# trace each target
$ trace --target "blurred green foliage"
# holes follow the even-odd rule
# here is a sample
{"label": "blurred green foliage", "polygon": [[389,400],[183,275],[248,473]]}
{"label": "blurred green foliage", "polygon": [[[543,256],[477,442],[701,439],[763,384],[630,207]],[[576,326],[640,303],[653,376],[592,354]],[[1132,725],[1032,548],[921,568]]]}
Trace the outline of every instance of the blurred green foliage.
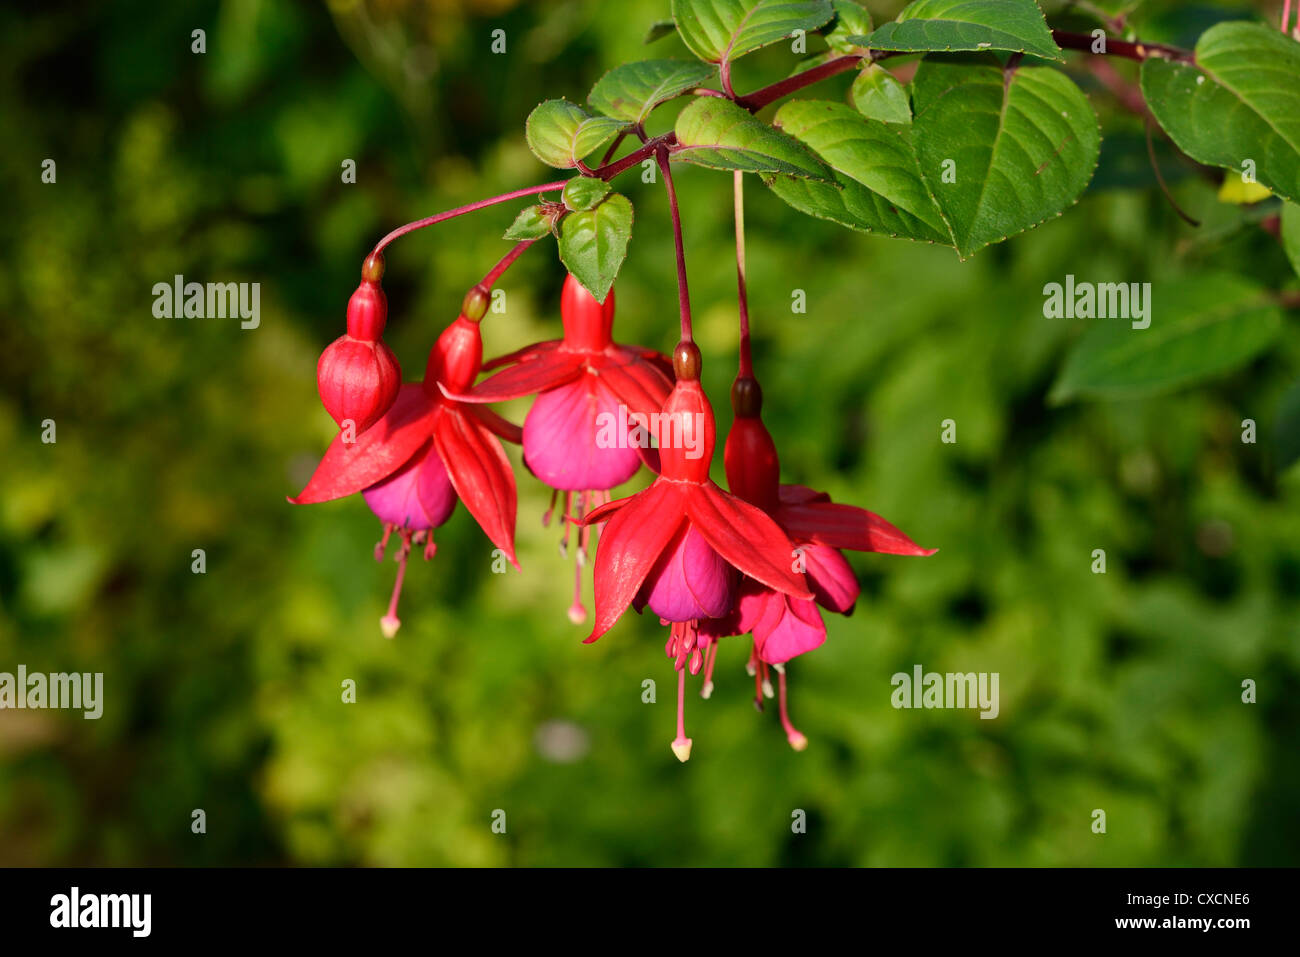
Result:
{"label": "blurred green foliage", "polygon": [[[1288,264],[1255,210],[1219,204],[1214,183],[1162,152],[1177,200],[1205,225],[1186,227],[1153,186],[1139,122],[1071,61],[1102,117],[1106,143],[1095,187],[1064,217],[959,264],[953,251],[855,234],[798,215],[750,179],[747,213],[755,353],[786,477],[880,512],[939,554],[925,560],[853,555],[865,591],[853,618],[830,618],[827,645],[790,665],[793,717],[812,742],[801,755],[787,748],[773,710],[755,714],[743,639],[723,645],[713,699],[688,701],[689,765],[673,759],[673,675],[658,624],[632,615],[592,647],[565,617],[572,570],[539,522],[548,492],[519,468],[519,574],[491,575],[491,547],[462,507],[440,534],[437,559],[411,567],[396,640],[378,630],[395,566],[370,558],[380,529],[360,500],[289,507],[333,430],[314,393],[315,356],[336,334],[368,246],[392,225],[551,176],[525,149],[522,120],[543,97],[584,98],[604,69],[633,58],[687,55],[675,37],[641,46],[667,1],[474,2],[229,0],[178,4],[82,1],[0,12],[3,346],[0,350],[0,669],[104,671],[104,718],[49,711],[0,712],[0,864],[743,865],[1203,865],[1300,863],[1300,616],[1298,482],[1272,468],[1273,416],[1300,360],[1291,324],[1277,346],[1230,376],[1158,399],[1052,406],[1045,400],[1069,347],[1095,320],[1045,320],[1041,286],[1070,274],[1099,281],[1158,282],[1225,269],[1277,289]],[[412,377],[465,290],[508,248],[500,237],[522,202],[407,237],[389,255],[390,340]],[[706,382],[725,427],[736,318],[730,175],[686,167],[677,176]],[[670,230],[661,186],[619,180],[637,208],[633,242],[618,288],[620,338],[668,350],[677,326]],[[559,263],[542,243],[506,275],[507,311],[484,322],[489,355],[558,334]],[[889,677],[919,662],[929,671],[999,671],[1002,713],[893,710]],[[192,280],[261,282],[262,323],[153,318],[151,287],[179,273]],[[1195,40],[1187,4],[1139,4],[1132,20],[1149,39]],[[795,57],[780,43],[738,66],[741,90],[787,75]],[[841,98],[850,81],[843,76],[807,95]],[[507,54],[487,52],[496,28],[507,31]],[[957,421],[957,444],[939,442],[942,420]],[[1259,444],[1240,441],[1245,418],[1259,423]],[[192,809],[206,810],[207,834],[190,833]],[[792,290],[807,291],[808,314],[791,313]],[[57,183],[41,183],[42,159],[57,160]],[[1093,808],[1107,811],[1107,834],[1091,833]],[[341,183],[342,160],[357,161],[357,184]],[[1090,572],[1095,548],[1107,550],[1107,574]],[[793,810],[808,812],[807,834],[791,833]],[[1258,682],[1258,704],[1241,703],[1246,678]],[[641,703],[643,680],[657,681],[657,704]],[[190,53],[195,28],[206,29],[207,53]],[[491,832],[493,810],[507,811],[507,834]],[[190,572],[196,548],[206,549],[207,574]],[[340,702],[347,678],[357,681],[357,703]],[[902,4],[870,3],[878,23]],[[57,443],[41,443],[44,420],[55,420]]]}

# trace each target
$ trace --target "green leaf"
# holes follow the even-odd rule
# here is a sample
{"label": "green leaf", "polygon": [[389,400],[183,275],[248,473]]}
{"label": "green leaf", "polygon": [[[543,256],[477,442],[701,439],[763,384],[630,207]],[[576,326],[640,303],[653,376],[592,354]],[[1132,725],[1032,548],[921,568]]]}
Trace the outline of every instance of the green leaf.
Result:
{"label": "green leaf", "polygon": [[891,73],[876,64],[871,64],[860,71],[850,90],[850,96],[855,107],[863,116],[888,123],[911,124],[912,118],[911,107],[907,90]]}
{"label": "green leaf", "polygon": [[916,0],[902,11],[896,22],[884,24],[868,37],[855,37],[853,41],[873,49],[893,51],[940,52],[1000,50],[1025,53],[1049,59],[1063,59],[1062,53],[1053,39],[1038,5],[1032,0]]}
{"label": "green leaf", "polygon": [[1284,471],[1300,459],[1300,381],[1296,381],[1284,394],[1279,404],[1276,419],[1276,468],[1278,472]]}
{"label": "green leaf", "polygon": [[609,183],[596,177],[579,176],[570,180],[565,186],[562,193],[562,199],[566,207],[571,211],[584,211],[592,209],[610,193]]}
{"label": "green leaf", "polygon": [[1055,404],[1079,396],[1114,399],[1143,396],[1166,391],[1231,370],[1256,355],[1273,341],[1281,326],[1281,313],[1266,291],[1242,278],[1228,275],[1208,275],[1185,279],[1177,285],[1154,286],[1147,300],[1148,328],[1135,328],[1125,319],[1096,319],[1072,351],[1050,397]]}
{"label": "green leaf", "polygon": [[617,132],[627,125],[624,121],[607,117],[592,117],[578,105],[564,99],[552,99],[544,102],[533,110],[526,121],[526,137],[529,147],[540,160],[548,165],[563,169],[574,168],[582,159],[607,141]]}
{"label": "green leaf", "polygon": [[1218,24],[1202,35],[1196,46],[1196,65],[1153,58],[1145,60],[1141,70],[1141,86],[1147,102],[1160,124],[1184,153],[1201,162],[1243,172],[1247,160],[1253,162],[1257,181],[1291,202],[1300,202],[1300,44],[1275,29],[1258,24],[1237,21]]}
{"label": "green leaf", "polygon": [[604,302],[625,258],[633,222],[633,208],[631,202],[621,194],[613,193],[592,210],[570,213],[560,222],[559,255],[564,265],[599,302]]}
{"label": "green leaf", "polygon": [[831,49],[840,54],[848,54],[860,48],[852,39],[870,33],[873,25],[871,15],[867,9],[853,0],[831,0],[835,17],[824,37]]}
{"label": "green leaf", "polygon": [[811,33],[830,21],[835,12],[828,0],[672,0],[672,11],[679,33],[689,49],[702,60],[714,63],[730,62],[746,54],[790,36],[797,30]]}
{"label": "green leaf", "polygon": [[701,85],[716,75],[716,67],[699,62],[664,59],[635,62],[621,65],[606,73],[593,87],[587,101],[603,114],[639,124],[658,106]]}
{"label": "green leaf", "polygon": [[684,108],[678,116],[675,131],[680,148],[674,155],[680,159],[712,168],[777,173],[831,181],[831,172],[809,149],[795,139],[775,129],[729,100],[717,97],[700,97]]}
{"label": "green leaf", "polygon": [[962,259],[981,248],[1037,225],[1071,205],[1086,187],[1097,164],[1100,141],[1098,121],[1086,97],[1066,75],[1052,68],[1022,65],[1009,74],[991,57],[975,63],[928,57],[919,66],[913,81],[913,142],[922,175],[942,212]]}
{"label": "green leaf", "polygon": [[859,230],[946,244],[951,244],[949,232],[921,177],[911,146],[909,128],[867,119],[847,105],[823,101],[797,100],[784,104],[774,118],[777,125],[819,154],[833,169],[834,184],[777,176],[766,182],[775,193],[797,210]]}
{"label": "green leaf", "polygon": [[1300,207],[1293,203],[1284,203],[1281,215],[1281,236],[1284,247],[1295,271],[1300,275]]}
{"label": "green leaf", "polygon": [[509,240],[534,240],[542,238],[550,232],[552,221],[550,217],[545,215],[540,205],[533,205],[522,210],[502,238]]}
{"label": "green leaf", "polygon": [[654,21],[648,29],[643,41],[644,44],[648,45],[675,32],[676,30],[676,22],[670,19]]}

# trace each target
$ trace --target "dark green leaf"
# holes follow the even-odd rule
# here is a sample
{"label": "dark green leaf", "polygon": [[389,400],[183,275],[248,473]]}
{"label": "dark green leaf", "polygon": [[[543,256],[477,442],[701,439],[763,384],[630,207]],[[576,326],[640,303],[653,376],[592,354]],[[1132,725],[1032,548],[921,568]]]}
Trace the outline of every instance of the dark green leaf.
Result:
{"label": "dark green leaf", "polygon": [[960,255],[964,258],[988,244],[998,242],[1057,215],[1078,199],[1096,167],[1100,141],[1097,119],[1086,97],[1066,75],[1050,67],[1021,66],[1009,74],[991,57],[975,63],[928,57],[921,63],[913,81],[913,142],[922,175],[944,216]]}
{"label": "dark green leaf", "polygon": [[903,10],[896,22],[884,24],[868,37],[854,37],[853,42],[875,49],[893,51],[942,52],[995,50],[1021,52],[1049,59],[1063,59],[1061,51],[1054,41],[1035,0],[916,0]]}
{"label": "dark green leaf", "polygon": [[1285,470],[1300,460],[1300,381],[1296,381],[1284,394],[1279,404],[1275,427],[1276,441],[1276,460],[1278,473]]}
{"label": "dark green leaf", "polygon": [[641,123],[655,107],[705,83],[717,74],[716,67],[705,63],[664,59],[641,61],[621,65],[608,72],[595,84],[588,97],[589,104],[602,113],[634,123]]}
{"label": "dark green leaf", "polygon": [[604,302],[625,258],[633,222],[633,208],[631,202],[621,194],[613,193],[592,210],[570,213],[560,222],[559,255],[564,265],[598,301]]}
{"label": "dark green leaf", "polygon": [[888,123],[909,124],[913,121],[908,91],[891,73],[876,64],[868,64],[857,76],[851,88],[850,95],[856,109],[866,117]]}
{"label": "dark green leaf", "polygon": [[643,41],[647,45],[673,33],[676,29],[676,24],[672,19],[654,21],[648,29]]}
{"label": "dark green leaf", "polygon": [[1272,342],[1281,327],[1280,311],[1264,290],[1238,276],[1210,275],[1183,280],[1178,285],[1154,285],[1147,303],[1148,328],[1136,328],[1123,318],[1097,318],[1075,347],[1050,395],[1054,403],[1080,396],[1114,399],[1157,394],[1228,371],[1249,360]]}
{"label": "dark green leaf", "polygon": [[592,117],[578,105],[564,99],[552,99],[544,102],[533,110],[526,122],[526,139],[531,150],[542,162],[559,169],[573,168],[585,157],[627,125],[624,121],[607,117]]}
{"label": "dark green leaf", "polygon": [[790,36],[797,30],[815,31],[831,19],[834,12],[829,0],[672,0],[672,11],[679,33],[689,49],[702,60],[714,63],[730,62],[748,53]]}
{"label": "dark green leaf", "polygon": [[1284,203],[1281,215],[1281,236],[1284,247],[1295,271],[1300,275],[1300,207],[1293,203]]}
{"label": "dark green leaf", "polygon": [[814,150],[833,169],[834,185],[808,180],[777,176],[766,181],[776,194],[800,211],[863,231],[950,244],[949,232],[921,177],[909,141],[910,132],[907,126],[893,126],[865,118],[845,104],[797,99],[783,105],[774,120],[784,130]]}
{"label": "dark green leaf", "polygon": [[831,173],[808,148],[792,137],[775,129],[731,101],[717,97],[700,97],[682,109],[674,129],[681,149],[674,154],[679,159],[714,168],[777,173],[830,181]]}
{"label": "dark green leaf", "polygon": [[1196,45],[1196,65],[1149,58],[1142,64],[1141,87],[1153,114],[1181,150],[1200,162],[1245,172],[1252,167],[1257,181],[1291,202],[1300,202],[1300,44],[1272,27],[1233,20],[1207,30]]}

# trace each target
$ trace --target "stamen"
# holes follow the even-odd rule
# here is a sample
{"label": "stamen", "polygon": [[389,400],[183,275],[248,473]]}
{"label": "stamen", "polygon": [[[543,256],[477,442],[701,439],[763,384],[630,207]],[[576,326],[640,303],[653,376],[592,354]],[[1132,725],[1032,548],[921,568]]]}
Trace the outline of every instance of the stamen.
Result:
{"label": "stamen", "polygon": [[563,501],[564,503],[564,516],[562,517],[563,531],[563,535],[559,545],[559,550],[561,557],[567,559],[571,522],[569,519],[569,511],[571,507],[572,492],[565,492]]}
{"label": "stamen", "polygon": [[787,705],[787,682],[784,668],[778,666],[779,706],[781,722],[786,733],[788,741],[793,749],[797,751],[803,751],[808,746],[808,740],[792,723],[789,717]]}
{"label": "stamen", "polygon": [[550,501],[550,505],[542,517],[542,527],[548,527],[552,518],[555,508],[557,497],[559,493],[558,490],[553,490]]}
{"label": "stamen", "polygon": [[568,611],[569,620],[574,624],[579,625],[585,621],[586,611],[581,599],[582,587],[582,564],[577,563],[574,570],[574,583],[573,602]]}
{"label": "stamen", "polygon": [[718,649],[719,641],[714,638],[707,646],[705,654],[705,671],[704,682],[701,691],[701,696],[706,699],[710,698],[714,688],[712,677]]}
{"label": "stamen", "polygon": [[761,686],[764,697],[771,699],[774,695],[773,688],[768,673],[768,665],[762,662],[760,671],[762,679]]}
{"label": "stamen", "polygon": [[685,735],[684,716],[684,707],[686,672],[679,667],[678,672],[677,736],[671,744],[672,751],[680,762],[684,763],[689,759],[691,752],[692,740]]}
{"label": "stamen", "polygon": [[382,537],[380,541],[375,545],[374,553],[376,561],[382,561],[385,554],[388,542],[394,527],[391,523],[384,523]]}

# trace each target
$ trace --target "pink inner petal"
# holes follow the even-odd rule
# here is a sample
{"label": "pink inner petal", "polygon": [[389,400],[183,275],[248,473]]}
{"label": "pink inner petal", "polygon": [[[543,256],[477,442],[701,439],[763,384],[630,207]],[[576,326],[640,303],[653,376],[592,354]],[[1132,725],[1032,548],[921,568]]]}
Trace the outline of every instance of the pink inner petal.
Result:
{"label": "pink inner petal", "polygon": [[388,478],[364,490],[362,494],[368,506],[382,522],[417,531],[435,528],[447,520],[454,509],[457,499],[442,461],[431,444],[422,452],[418,453],[401,469]]}
{"label": "pink inner petal", "polygon": [[656,562],[640,591],[636,604],[639,609],[647,605],[662,619],[669,621],[685,621],[721,617],[730,611],[734,603],[736,573],[690,524],[677,535]]}
{"label": "pink inner petal", "polygon": [[776,615],[765,616],[766,620],[753,632],[760,659],[771,664],[783,663],[798,655],[819,647],[826,639],[825,626],[815,602],[811,600],[795,599],[780,593],[774,593],[774,603],[779,602],[779,610]]}
{"label": "pink inner petal", "polygon": [[625,414],[621,415],[619,402],[594,374],[587,373],[568,383],[540,394],[530,409],[523,426],[524,461],[537,477],[551,487],[563,490],[607,490],[627,481],[641,464],[638,450],[630,436]]}

